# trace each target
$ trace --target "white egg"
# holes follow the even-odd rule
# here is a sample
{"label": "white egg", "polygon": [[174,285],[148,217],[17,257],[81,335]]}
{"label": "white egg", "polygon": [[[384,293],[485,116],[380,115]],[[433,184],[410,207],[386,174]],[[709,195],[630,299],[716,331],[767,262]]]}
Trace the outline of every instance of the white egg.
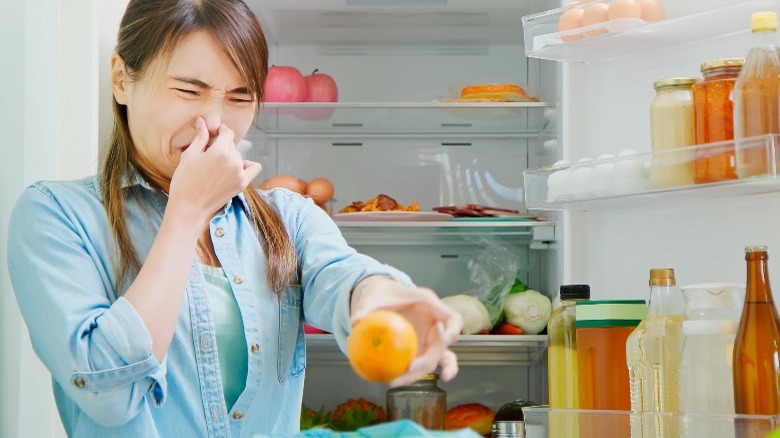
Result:
{"label": "white egg", "polygon": [[591,182],[595,196],[609,196],[612,192],[611,181],[615,165],[611,162],[604,162],[597,165],[593,170],[591,177]]}
{"label": "white egg", "polygon": [[615,155],[607,153],[606,153],[598,156],[597,160],[600,161],[613,160],[615,157]]}
{"label": "white egg", "polygon": [[620,157],[635,155],[637,155],[639,152],[634,149],[632,149],[628,148],[630,149],[625,149],[621,151],[618,155]]}
{"label": "white egg", "polygon": [[572,168],[571,186],[570,191],[574,196],[576,198],[584,198],[590,196],[592,192],[591,175],[593,168],[590,164],[593,160],[588,157],[584,157],[579,159]]}
{"label": "white egg", "polygon": [[570,162],[566,160],[557,160],[552,166],[553,168],[566,167],[570,165]]}
{"label": "white egg", "polygon": [[634,186],[630,183],[633,181],[646,179],[644,164],[638,159],[624,159],[616,162],[613,169],[612,186],[612,191],[617,194],[627,193],[635,191],[628,186]]}
{"label": "white egg", "polygon": [[552,202],[556,200],[560,200],[569,193],[567,193],[570,186],[570,182],[571,172],[567,170],[560,170],[555,172],[554,172],[548,177],[547,184],[548,188],[547,201]]}

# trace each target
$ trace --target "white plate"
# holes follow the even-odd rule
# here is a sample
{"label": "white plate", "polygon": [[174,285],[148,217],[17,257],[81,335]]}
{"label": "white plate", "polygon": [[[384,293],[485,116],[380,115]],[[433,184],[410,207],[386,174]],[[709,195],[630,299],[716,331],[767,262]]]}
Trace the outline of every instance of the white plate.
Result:
{"label": "white plate", "polygon": [[448,221],[454,217],[449,214],[434,212],[393,211],[373,211],[371,212],[365,212],[343,213],[333,216],[333,220],[338,222],[369,221],[415,221],[419,222]]}

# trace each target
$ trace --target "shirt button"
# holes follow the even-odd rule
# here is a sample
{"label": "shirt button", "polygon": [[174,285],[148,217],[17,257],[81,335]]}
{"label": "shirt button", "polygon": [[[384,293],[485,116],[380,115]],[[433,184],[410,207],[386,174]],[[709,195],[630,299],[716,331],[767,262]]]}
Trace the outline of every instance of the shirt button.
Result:
{"label": "shirt button", "polygon": [[244,281],[244,277],[241,275],[236,275],[233,280],[237,284],[242,284]]}
{"label": "shirt button", "polygon": [[242,419],[244,415],[242,411],[241,410],[237,410],[232,415],[234,419],[238,420]]}
{"label": "shirt button", "polygon": [[85,386],[85,382],[82,377],[78,377],[74,379],[73,384],[78,388],[82,388]]}
{"label": "shirt button", "polygon": [[255,343],[251,345],[250,350],[252,354],[257,354],[259,353],[260,349],[259,345]]}
{"label": "shirt button", "polygon": [[223,237],[225,233],[224,229],[220,227],[216,229],[215,232],[216,237]]}

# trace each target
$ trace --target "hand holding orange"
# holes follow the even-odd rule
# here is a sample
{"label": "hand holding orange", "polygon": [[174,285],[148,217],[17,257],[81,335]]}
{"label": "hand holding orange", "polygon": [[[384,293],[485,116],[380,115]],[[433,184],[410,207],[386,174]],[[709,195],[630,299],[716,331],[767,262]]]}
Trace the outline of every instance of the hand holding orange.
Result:
{"label": "hand holding orange", "polygon": [[347,339],[347,353],[351,365],[357,374],[367,381],[376,382],[389,382],[407,371],[412,360],[416,357],[418,350],[418,341],[416,332],[412,324],[403,316],[397,312],[386,310],[377,310],[367,315],[356,323]]}

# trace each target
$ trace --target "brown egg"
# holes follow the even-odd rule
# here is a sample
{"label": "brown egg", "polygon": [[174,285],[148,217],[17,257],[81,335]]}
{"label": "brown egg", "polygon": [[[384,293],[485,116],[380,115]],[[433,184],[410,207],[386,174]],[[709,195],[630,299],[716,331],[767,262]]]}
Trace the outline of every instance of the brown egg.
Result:
{"label": "brown egg", "polygon": [[[608,19],[608,15],[609,5],[605,3],[595,3],[587,6],[584,10],[582,21],[583,26],[588,26],[607,21]],[[597,29],[585,31],[585,34],[589,36],[594,36],[607,33],[606,29],[602,27],[595,28]]]}
{"label": "brown egg", "polygon": [[309,181],[307,192],[306,194],[312,198],[317,205],[322,205],[328,202],[334,196],[334,187],[331,181],[326,178],[315,178]]}
{"label": "brown egg", "polygon": [[[558,31],[563,32],[582,27],[582,19],[584,10],[580,8],[569,9],[560,16],[558,23]],[[562,39],[565,43],[583,38],[583,36],[575,34],[571,35],[562,36]]]}
{"label": "brown egg", "polygon": [[608,16],[609,20],[624,18],[642,18],[642,10],[640,4],[637,0],[612,0],[608,12]]}
{"label": "brown egg", "polygon": [[663,20],[665,17],[665,12],[663,6],[659,0],[640,0],[640,5],[642,13],[642,19],[646,21],[653,22]]}
{"label": "brown egg", "polygon": [[300,180],[296,178],[285,174],[281,174],[274,177],[269,178],[265,180],[260,183],[260,188],[264,189],[268,189],[276,187],[282,187],[301,194],[305,194],[305,188],[301,185]]}

